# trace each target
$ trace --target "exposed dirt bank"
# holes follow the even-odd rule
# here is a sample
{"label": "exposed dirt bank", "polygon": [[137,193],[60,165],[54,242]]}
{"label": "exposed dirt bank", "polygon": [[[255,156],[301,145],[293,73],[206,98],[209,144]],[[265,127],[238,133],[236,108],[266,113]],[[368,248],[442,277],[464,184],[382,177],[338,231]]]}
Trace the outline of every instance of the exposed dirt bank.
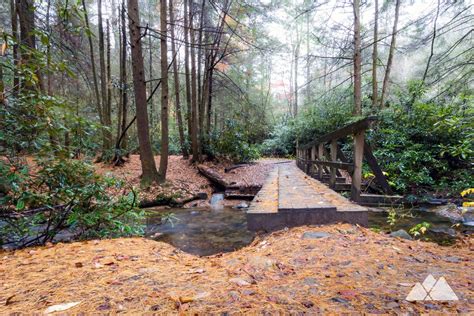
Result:
{"label": "exposed dirt bank", "polygon": [[[89,312],[120,312],[134,314],[147,311],[197,313],[281,312],[332,313],[350,312],[387,313],[436,313],[441,314],[472,313],[474,306],[474,268],[472,239],[464,240],[452,247],[441,247],[431,243],[395,239],[355,226],[346,224],[320,227],[301,227],[258,237],[252,245],[231,253],[200,258],[182,252],[165,243],[139,238],[76,242],[0,253],[0,313],[27,312],[43,312],[52,305],[75,302],[79,304],[67,310],[68,313]],[[444,276],[460,301],[441,302],[437,301],[409,302],[404,300],[414,283],[423,281],[429,273],[436,278]],[[325,231],[329,236],[319,238]]]}

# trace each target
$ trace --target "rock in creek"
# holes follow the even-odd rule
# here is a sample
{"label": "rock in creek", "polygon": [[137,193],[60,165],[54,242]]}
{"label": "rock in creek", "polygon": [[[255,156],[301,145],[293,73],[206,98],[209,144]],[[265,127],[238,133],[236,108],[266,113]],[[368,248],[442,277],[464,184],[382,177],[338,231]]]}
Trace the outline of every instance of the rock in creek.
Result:
{"label": "rock in creek", "polygon": [[401,229],[400,230],[393,232],[390,233],[391,238],[392,237],[396,237],[405,239],[412,240],[412,238],[405,230]]}

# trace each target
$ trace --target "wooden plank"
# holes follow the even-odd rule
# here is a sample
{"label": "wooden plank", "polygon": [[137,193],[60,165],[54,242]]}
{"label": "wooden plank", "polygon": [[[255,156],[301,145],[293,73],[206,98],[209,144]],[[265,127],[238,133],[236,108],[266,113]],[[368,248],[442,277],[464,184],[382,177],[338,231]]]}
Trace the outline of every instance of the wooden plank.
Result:
{"label": "wooden plank", "polygon": [[[323,158],[323,144],[319,144],[318,147],[318,159],[321,161]],[[319,179],[321,179],[323,175],[323,167],[322,165],[318,165],[318,175]]]}
{"label": "wooden plank", "polygon": [[[337,139],[336,141],[335,139],[331,141],[330,153],[331,161],[333,162],[337,162],[337,147],[338,149],[337,143]],[[337,169],[335,167],[331,167],[330,177],[329,184],[331,188],[334,188],[335,187],[336,179],[336,173]]]}
{"label": "wooden plank", "polygon": [[371,116],[366,118],[345,126],[337,130],[330,133],[326,134],[315,140],[309,143],[300,146],[301,149],[310,148],[313,146],[321,143],[325,143],[334,139],[338,139],[350,135],[355,134],[368,128],[369,128],[372,123],[377,120],[377,116]]}
{"label": "wooden plank", "polygon": [[365,141],[364,142],[364,156],[367,162],[367,163],[374,173],[377,182],[382,188],[385,193],[389,194],[393,194],[393,192],[386,178],[377,162],[377,161],[373,153],[369,144]]}
{"label": "wooden plank", "polygon": [[[346,170],[350,172],[353,170],[354,166],[352,163],[348,163],[328,161],[324,160],[323,161],[319,160],[302,160],[302,162],[308,162],[316,164],[320,166],[332,167],[338,169]],[[321,175],[321,179],[323,176],[324,175]]]}
{"label": "wooden plank", "polygon": [[[317,160],[317,150],[316,146],[313,146],[311,149],[311,155],[310,160]],[[316,174],[316,170],[315,169],[316,165],[313,163],[311,164],[311,168],[310,170],[311,174]]]}
{"label": "wooden plank", "polygon": [[359,203],[361,191],[362,165],[364,146],[365,132],[364,130],[354,135],[354,168],[352,178],[351,198],[354,201]]}
{"label": "wooden plank", "polygon": [[[326,161],[332,161],[331,157],[327,150],[326,150],[324,146],[323,147],[323,151],[325,158]],[[325,167],[325,169],[326,173],[330,174],[331,173],[330,169]],[[340,170],[336,170],[336,173],[338,177],[342,176],[342,174],[338,171]]]}

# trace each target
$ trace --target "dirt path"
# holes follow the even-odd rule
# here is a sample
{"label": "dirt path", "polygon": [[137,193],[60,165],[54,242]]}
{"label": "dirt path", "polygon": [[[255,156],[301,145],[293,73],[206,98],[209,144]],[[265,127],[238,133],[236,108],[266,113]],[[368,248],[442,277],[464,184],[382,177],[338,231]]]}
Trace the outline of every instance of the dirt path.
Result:
{"label": "dirt path", "polygon": [[[131,314],[150,311],[169,313],[237,313],[242,312],[263,313],[316,313],[321,312],[338,314],[342,312],[359,313],[408,313],[468,314],[474,312],[474,271],[472,240],[465,240],[454,247],[441,247],[431,243],[401,240],[385,236],[360,227],[345,224],[320,227],[300,227],[258,237],[252,245],[235,252],[201,258],[189,255],[164,243],[138,238],[79,242],[0,253],[0,314],[19,312],[44,312],[48,306],[74,302],[79,303],[66,312],[121,312]],[[460,301],[440,302],[436,301],[408,302],[405,298],[414,284],[423,281],[429,273],[436,278],[444,276]],[[328,233],[326,237],[318,238],[323,232]]]}

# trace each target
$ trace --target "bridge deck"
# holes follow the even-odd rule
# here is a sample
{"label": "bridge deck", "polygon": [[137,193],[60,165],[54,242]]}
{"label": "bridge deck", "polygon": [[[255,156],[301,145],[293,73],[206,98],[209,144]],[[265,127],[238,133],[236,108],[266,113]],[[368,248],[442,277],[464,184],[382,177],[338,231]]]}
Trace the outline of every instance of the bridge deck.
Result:
{"label": "bridge deck", "polygon": [[262,188],[252,202],[247,213],[248,229],[253,230],[262,230],[269,231],[294,226],[343,222],[354,223],[367,226],[367,209],[351,202],[318,181],[308,176],[293,163],[279,165],[271,172]]}

